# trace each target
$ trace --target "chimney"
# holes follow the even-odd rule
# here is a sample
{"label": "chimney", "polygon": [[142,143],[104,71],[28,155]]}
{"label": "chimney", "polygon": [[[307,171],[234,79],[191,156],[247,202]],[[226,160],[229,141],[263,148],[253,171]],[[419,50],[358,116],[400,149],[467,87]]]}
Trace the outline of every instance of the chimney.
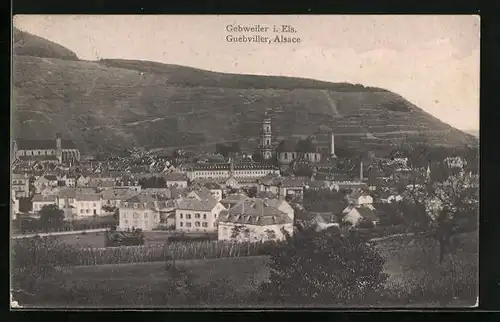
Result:
{"label": "chimney", "polygon": [[363,162],[361,159],[360,166],[360,180],[362,183],[363,179]]}
{"label": "chimney", "polygon": [[330,145],[331,143],[330,150],[330,155],[332,158],[336,158],[335,152],[335,148],[334,135],[332,132],[331,136],[331,140]]}

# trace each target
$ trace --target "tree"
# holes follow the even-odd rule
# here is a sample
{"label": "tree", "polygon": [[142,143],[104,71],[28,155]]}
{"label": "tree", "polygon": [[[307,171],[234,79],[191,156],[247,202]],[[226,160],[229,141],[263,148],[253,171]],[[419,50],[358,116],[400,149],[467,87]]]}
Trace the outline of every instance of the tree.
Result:
{"label": "tree", "polygon": [[288,238],[289,242],[279,247],[271,256],[269,282],[264,283],[258,288],[259,300],[267,303],[280,304],[298,304],[305,305],[310,304],[321,305],[342,304],[360,304],[372,292],[379,291],[387,279],[387,275],[383,273],[384,260],[377,252],[374,246],[366,242],[353,233],[341,234],[337,229],[325,229],[320,232],[316,232],[311,229],[307,229]]}
{"label": "tree", "polygon": [[[442,262],[446,253],[450,251],[453,235],[459,232],[475,229],[477,224],[478,202],[478,175],[473,170],[465,169],[449,168],[444,161],[445,156],[443,151],[435,151],[431,153],[420,147],[409,153],[409,170],[404,176],[397,172],[393,177],[395,184],[402,183],[404,187],[403,200],[398,206],[403,216],[412,227],[418,230],[427,232],[438,241],[440,250],[439,255],[439,261]],[[425,170],[425,162],[431,170],[430,174]]]}
{"label": "tree", "polygon": [[450,176],[444,181],[433,182],[429,190],[429,194],[425,204],[426,211],[432,220],[435,235],[439,242],[440,250],[439,261],[442,262],[452,243],[452,239],[455,234],[463,232],[468,232],[477,229],[478,213],[478,177],[470,173],[461,172]]}
{"label": "tree", "polygon": [[44,205],[39,212],[40,218],[40,223],[43,228],[48,229],[53,229],[62,228],[64,221],[64,211],[59,209],[57,205],[52,204],[50,205]]}
{"label": "tree", "polygon": [[236,225],[232,228],[231,233],[231,239],[237,240],[240,236],[245,230],[245,226],[243,225]]}

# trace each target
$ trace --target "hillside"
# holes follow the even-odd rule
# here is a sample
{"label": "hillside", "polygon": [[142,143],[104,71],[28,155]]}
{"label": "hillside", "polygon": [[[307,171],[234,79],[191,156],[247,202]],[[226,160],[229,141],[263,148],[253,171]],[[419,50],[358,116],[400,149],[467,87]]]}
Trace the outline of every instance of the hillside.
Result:
{"label": "hillside", "polygon": [[[113,60],[87,61],[68,59],[71,55],[48,58],[47,52],[19,47],[14,58],[15,136],[25,138],[50,138],[61,131],[65,138],[74,140],[83,152],[92,152],[143,146],[150,148],[209,146],[217,142],[238,140],[245,147],[256,147],[255,139],[259,136],[259,123],[267,109],[272,114],[274,135],[278,137],[313,134],[319,130],[335,132],[339,138],[338,145],[365,150],[385,149],[388,145],[410,140],[432,144],[458,145],[466,143],[474,144],[478,141],[472,136],[455,129],[426,113],[400,96],[386,90],[342,83],[332,83],[296,78],[227,74],[212,72],[186,67],[141,61]],[[45,44],[41,43],[40,48],[53,48]]]}
{"label": "hillside", "polygon": [[76,54],[70,50],[60,45],[40,37],[22,31],[16,28],[13,28],[13,36],[14,40],[13,45],[13,51],[14,55],[36,56],[38,57],[55,58],[73,60],[79,60]]}

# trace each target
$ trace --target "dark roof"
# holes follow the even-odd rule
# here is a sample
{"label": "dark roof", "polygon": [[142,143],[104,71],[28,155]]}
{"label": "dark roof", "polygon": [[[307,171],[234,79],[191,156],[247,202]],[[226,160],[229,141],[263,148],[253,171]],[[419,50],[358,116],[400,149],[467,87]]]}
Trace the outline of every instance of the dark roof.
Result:
{"label": "dark roof", "polygon": [[55,181],[59,180],[57,178],[57,176],[53,175],[47,175],[45,176],[44,177],[44,178],[50,181]]}
{"label": "dark roof", "polygon": [[188,179],[186,175],[182,173],[168,173],[164,175],[164,179],[167,181],[187,181]]}
{"label": "dark roof", "polygon": [[292,219],[287,215],[279,210],[273,205],[269,204],[266,200],[258,199],[248,199],[227,210],[221,212],[219,222],[229,222],[242,224],[259,225],[263,226],[267,225],[286,224],[293,223]]}
{"label": "dark roof", "polygon": [[204,184],[204,187],[211,190],[216,190],[221,189],[221,186],[219,184],[212,182],[208,182]]}
{"label": "dark roof", "polygon": [[[39,149],[41,150],[56,149],[56,139],[50,140],[38,140],[20,139],[16,139],[17,150],[34,150]],[[77,148],[73,141],[61,139],[61,145],[62,149],[77,149]]]}
{"label": "dark roof", "polygon": [[23,156],[19,156],[18,159],[22,161],[56,161],[58,160],[56,156],[52,155],[27,155]]}
{"label": "dark roof", "polygon": [[[257,170],[261,169],[264,170],[273,169],[277,170],[278,168],[272,164],[260,163],[255,163],[244,162],[240,163],[233,163],[233,170]],[[215,163],[213,164],[196,164],[191,167],[190,170],[199,171],[221,170],[225,170],[230,171],[230,163]]]}
{"label": "dark roof", "polygon": [[278,151],[276,152],[294,152],[298,141],[294,140],[287,139],[280,142],[276,150]]}
{"label": "dark roof", "polygon": [[32,202],[55,202],[56,200],[56,196],[54,195],[45,195],[37,194],[33,196]]}

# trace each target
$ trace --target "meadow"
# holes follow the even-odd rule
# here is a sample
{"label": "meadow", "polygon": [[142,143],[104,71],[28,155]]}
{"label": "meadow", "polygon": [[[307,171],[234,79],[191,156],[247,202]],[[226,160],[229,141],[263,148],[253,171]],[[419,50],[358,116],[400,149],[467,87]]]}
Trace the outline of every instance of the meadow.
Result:
{"label": "meadow", "polygon": [[[439,307],[443,306],[454,307],[472,306],[476,303],[478,276],[478,236],[477,232],[458,236],[454,253],[447,256],[442,264],[438,262],[438,243],[426,236],[402,236],[377,242],[377,248],[386,260],[384,268],[389,277],[383,292],[376,294],[366,302],[360,303],[360,307]],[[117,305],[123,307],[157,307],[180,306],[186,303],[170,303],[161,299],[173,279],[165,269],[165,261],[67,267],[58,273],[57,282],[66,291],[43,299],[40,305],[77,307],[111,307]],[[219,258],[173,261],[175,266],[185,269],[191,276],[190,280],[193,284],[207,286],[220,294],[230,294],[222,300],[214,296],[206,295],[204,305],[221,307],[226,306],[256,305],[250,298],[260,283],[267,280],[269,275],[269,256],[237,256],[230,258],[225,257]]]}

